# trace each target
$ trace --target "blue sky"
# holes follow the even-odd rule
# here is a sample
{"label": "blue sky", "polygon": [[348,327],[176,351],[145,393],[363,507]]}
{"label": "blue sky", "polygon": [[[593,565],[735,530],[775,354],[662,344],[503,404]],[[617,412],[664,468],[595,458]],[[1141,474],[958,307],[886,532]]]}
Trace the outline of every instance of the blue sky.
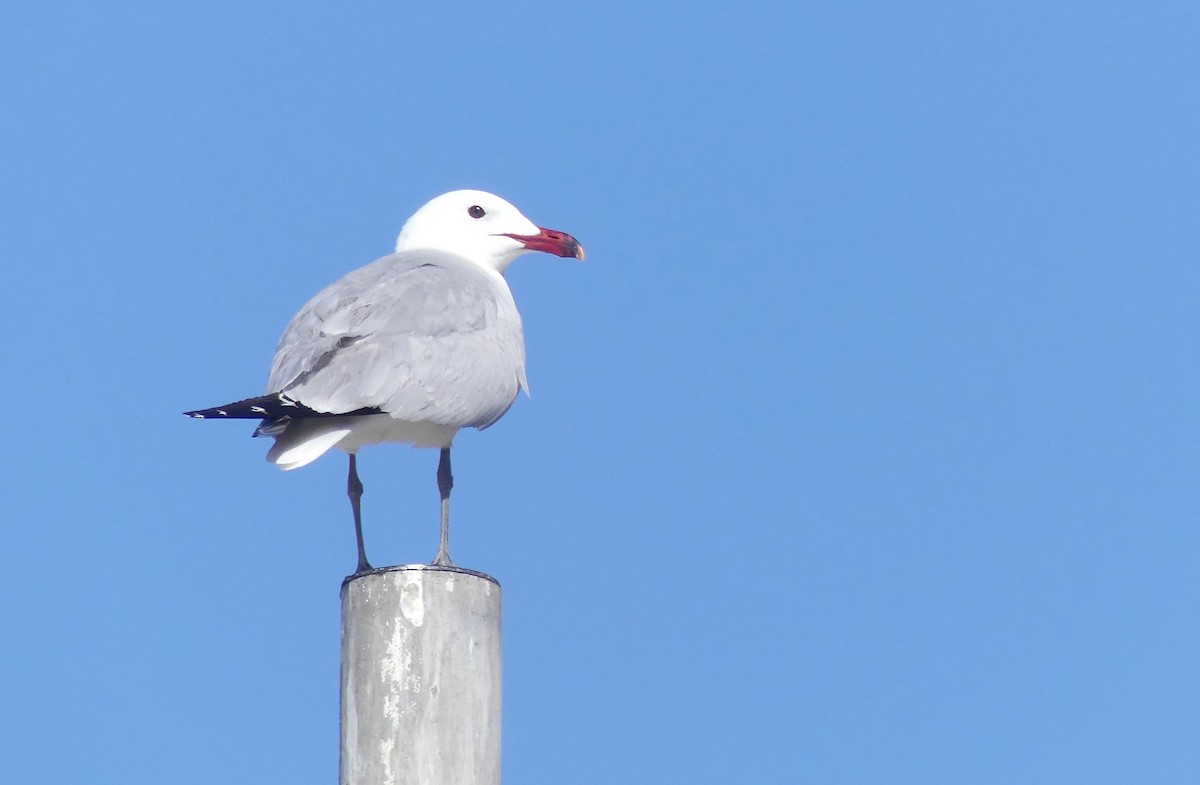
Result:
{"label": "blue sky", "polygon": [[[1200,778],[1197,560],[1200,516],[1198,106],[1200,12],[1193,3],[463,3],[447,4],[26,3],[8,11],[0,54],[0,208],[5,234],[3,532],[0,565],[1,769],[12,783],[331,782],[337,773],[339,582],[355,563],[340,455],[287,475],[266,464],[248,425],[189,422],[179,412],[261,392],[277,337],[295,310],[330,280],[387,252],[403,220],[432,195],[463,186],[493,190],[587,246],[587,263],[531,255],[508,273],[525,318],[532,394],[487,433],[462,433],[455,447],[454,557],[496,576],[505,586],[505,780],[516,783],[1186,783]],[[360,454],[367,545],[378,564],[429,560],[437,547],[436,453],[382,446]]]}

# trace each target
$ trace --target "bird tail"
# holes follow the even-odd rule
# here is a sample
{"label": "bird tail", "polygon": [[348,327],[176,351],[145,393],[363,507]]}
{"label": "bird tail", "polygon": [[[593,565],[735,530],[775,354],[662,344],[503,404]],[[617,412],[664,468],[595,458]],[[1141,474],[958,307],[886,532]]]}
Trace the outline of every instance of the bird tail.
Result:
{"label": "bird tail", "polygon": [[289,420],[281,431],[275,434],[275,443],[267,453],[267,460],[283,470],[291,470],[309,464],[334,447],[351,432],[344,421],[333,418],[302,418]]}

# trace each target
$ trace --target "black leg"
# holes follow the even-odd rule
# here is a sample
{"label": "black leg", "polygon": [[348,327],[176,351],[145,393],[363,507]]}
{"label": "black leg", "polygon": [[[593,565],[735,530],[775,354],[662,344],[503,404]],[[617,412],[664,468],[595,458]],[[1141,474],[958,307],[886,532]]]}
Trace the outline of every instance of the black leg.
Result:
{"label": "black leg", "polygon": [[450,494],[453,484],[450,461],[450,447],[445,447],[441,451],[437,475],[438,487],[441,500],[441,539],[439,549],[433,564],[440,566],[453,566],[449,553],[448,541],[449,519],[449,502]]}
{"label": "black leg", "polygon": [[361,518],[361,499],[363,492],[363,486],[357,474],[356,465],[356,455],[352,453],[349,456],[349,471],[347,488],[353,513],[358,553],[358,564],[355,574],[359,574],[373,570],[366,557],[363,538]]}

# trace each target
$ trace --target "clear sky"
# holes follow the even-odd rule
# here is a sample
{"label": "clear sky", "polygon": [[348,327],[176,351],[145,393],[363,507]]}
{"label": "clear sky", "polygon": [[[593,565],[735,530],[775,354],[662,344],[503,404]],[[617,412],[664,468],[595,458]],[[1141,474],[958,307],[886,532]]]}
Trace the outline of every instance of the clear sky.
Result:
{"label": "clear sky", "polygon": [[[389,251],[403,219],[433,195],[462,186],[496,191],[540,224],[573,233],[589,250],[587,263],[529,255],[508,274],[525,319],[532,393],[487,433],[464,432],[456,443],[453,551],[460,564],[496,575],[505,588],[505,779],[512,783],[1192,783],[1200,781],[1200,529],[1200,87],[1200,11],[1194,2],[483,3],[138,3],[22,2],[6,10],[0,50],[0,219],[4,235],[3,546],[0,550],[0,772],[12,783],[332,783],[337,771],[339,584],[356,557],[340,453],[288,475],[267,464],[249,424],[192,422],[179,412],[260,393],[282,326],[323,285]],[[367,545],[378,564],[428,561],[437,547],[436,453],[389,445],[361,452]]]}

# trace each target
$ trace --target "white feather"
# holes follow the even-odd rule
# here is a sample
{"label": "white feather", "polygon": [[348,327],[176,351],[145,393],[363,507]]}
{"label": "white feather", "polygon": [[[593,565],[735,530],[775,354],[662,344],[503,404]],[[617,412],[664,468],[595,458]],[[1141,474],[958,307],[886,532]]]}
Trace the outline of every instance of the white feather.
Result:
{"label": "white feather", "polygon": [[292,421],[282,435],[276,436],[276,442],[268,452],[267,460],[276,464],[283,470],[289,470],[305,466],[318,458],[351,433],[351,429],[336,421],[316,420]]}

